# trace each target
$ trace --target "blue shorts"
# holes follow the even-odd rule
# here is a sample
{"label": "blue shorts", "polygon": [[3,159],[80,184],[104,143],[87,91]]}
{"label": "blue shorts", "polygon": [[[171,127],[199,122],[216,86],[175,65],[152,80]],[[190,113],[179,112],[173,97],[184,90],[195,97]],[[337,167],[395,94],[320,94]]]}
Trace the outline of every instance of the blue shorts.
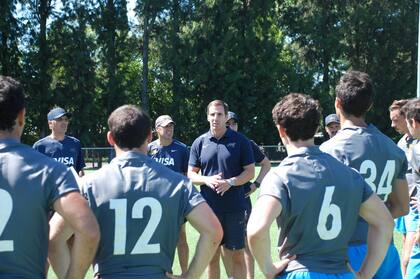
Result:
{"label": "blue shorts", "polygon": [[412,250],[406,272],[406,279],[415,279],[420,278],[420,250],[418,244],[415,244],[412,249]]}
{"label": "blue shorts", "polygon": [[245,214],[243,210],[239,212],[215,213],[219,220],[223,229],[223,238],[221,244],[226,248],[232,250],[239,250],[245,248]]}
{"label": "blue shorts", "polygon": [[395,225],[395,230],[403,234],[405,234],[408,232],[414,232],[417,230],[419,217],[418,215],[418,211],[417,206],[410,206],[409,208],[409,212],[407,215],[394,219]]}
{"label": "blue shorts", "polygon": [[281,275],[278,276],[277,279],[352,279],[356,278],[354,277],[353,273],[348,272],[346,273],[334,274],[320,273],[316,272],[300,271],[295,271],[293,272],[292,272]]}
{"label": "blue shorts", "polygon": [[408,215],[404,216],[404,220],[406,229],[406,232],[416,232],[417,229],[419,225],[419,215],[418,211],[417,206],[413,206],[413,207],[410,206]]}
{"label": "blue shorts", "polygon": [[[402,277],[399,254],[397,250],[393,244],[391,244],[388,249],[387,253],[383,262],[379,269],[373,278],[376,279],[402,279]],[[363,245],[349,246],[348,251],[349,260],[352,267],[355,271],[361,270],[360,269],[367,252],[367,244],[361,244]]]}
{"label": "blue shorts", "polygon": [[394,226],[395,231],[396,231],[402,234],[406,234],[407,232],[405,222],[405,216],[402,216],[395,219],[394,218],[395,228]]}

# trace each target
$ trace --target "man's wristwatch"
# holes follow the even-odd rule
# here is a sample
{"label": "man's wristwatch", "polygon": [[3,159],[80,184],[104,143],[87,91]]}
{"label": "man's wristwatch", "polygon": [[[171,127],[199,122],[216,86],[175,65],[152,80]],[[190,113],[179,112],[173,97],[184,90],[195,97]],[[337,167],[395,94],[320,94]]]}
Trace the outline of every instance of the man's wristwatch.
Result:
{"label": "man's wristwatch", "polygon": [[256,181],[253,182],[253,183],[256,187],[257,188],[261,187],[260,186],[260,182]]}
{"label": "man's wristwatch", "polygon": [[236,184],[234,178],[231,178],[227,179],[228,184],[232,187],[235,186],[236,186]]}

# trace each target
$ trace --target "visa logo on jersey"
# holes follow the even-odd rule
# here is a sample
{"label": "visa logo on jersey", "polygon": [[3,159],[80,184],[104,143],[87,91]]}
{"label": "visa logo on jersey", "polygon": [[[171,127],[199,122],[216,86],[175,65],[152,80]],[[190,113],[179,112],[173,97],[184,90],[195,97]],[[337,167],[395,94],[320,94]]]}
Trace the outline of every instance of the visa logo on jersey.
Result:
{"label": "visa logo on jersey", "polygon": [[174,159],[170,157],[167,157],[163,158],[154,158],[157,162],[162,164],[166,166],[172,166],[176,165],[174,163]]}
{"label": "visa logo on jersey", "polygon": [[57,157],[59,158],[54,158],[55,160],[68,166],[72,166],[74,165],[74,161],[73,157]]}

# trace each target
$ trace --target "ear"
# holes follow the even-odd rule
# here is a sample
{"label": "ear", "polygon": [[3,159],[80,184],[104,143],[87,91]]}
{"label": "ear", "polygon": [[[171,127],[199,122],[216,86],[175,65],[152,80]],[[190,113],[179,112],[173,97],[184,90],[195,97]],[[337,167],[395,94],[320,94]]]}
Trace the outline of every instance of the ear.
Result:
{"label": "ear", "polygon": [[150,144],[148,143],[152,142],[153,138],[153,135],[152,130],[150,130],[148,135],[146,139],[147,144]]}
{"label": "ear", "polygon": [[19,127],[20,127],[24,126],[25,122],[26,109],[24,108],[18,113],[17,117],[17,121],[16,121]]}
{"label": "ear", "polygon": [[412,124],[412,126],[415,130],[416,129],[420,128],[420,123],[418,122],[414,119],[410,119]]}
{"label": "ear", "polygon": [[279,125],[278,124],[278,129],[280,137],[285,138],[287,136],[285,128]]}
{"label": "ear", "polygon": [[115,142],[112,135],[110,131],[108,131],[107,134],[107,140],[110,145],[113,146],[115,145]]}
{"label": "ear", "polygon": [[341,110],[342,106],[341,101],[337,96],[335,99],[335,103],[334,103],[336,111],[339,109]]}

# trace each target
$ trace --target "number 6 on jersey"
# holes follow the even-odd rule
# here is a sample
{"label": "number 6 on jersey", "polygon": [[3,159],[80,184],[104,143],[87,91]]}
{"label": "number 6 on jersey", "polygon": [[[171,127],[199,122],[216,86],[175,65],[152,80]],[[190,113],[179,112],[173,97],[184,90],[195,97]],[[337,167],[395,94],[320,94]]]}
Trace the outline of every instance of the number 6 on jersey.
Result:
{"label": "number 6 on jersey", "polygon": [[[341,211],[340,207],[335,204],[331,203],[333,194],[336,186],[327,186],[326,189],[319,216],[317,228],[317,232],[322,240],[332,240],[338,236],[342,228]],[[327,221],[330,214],[332,218],[331,226],[328,230],[327,225]]]}

